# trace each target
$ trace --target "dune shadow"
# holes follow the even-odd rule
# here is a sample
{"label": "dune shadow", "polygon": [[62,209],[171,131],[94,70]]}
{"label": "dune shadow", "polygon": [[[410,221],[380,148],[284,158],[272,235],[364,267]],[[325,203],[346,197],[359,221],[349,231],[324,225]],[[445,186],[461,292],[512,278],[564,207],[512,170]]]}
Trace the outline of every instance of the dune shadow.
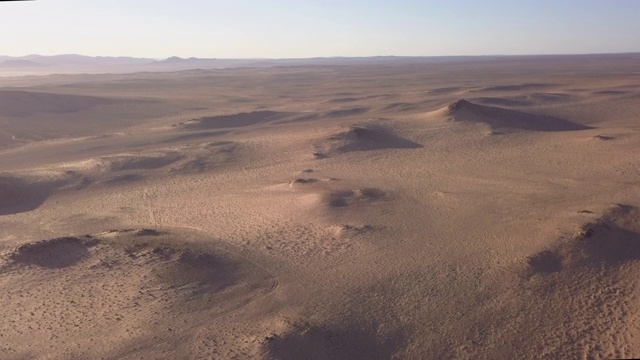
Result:
{"label": "dune shadow", "polygon": [[356,108],[343,109],[330,111],[324,114],[324,117],[332,118],[345,117],[358,115],[366,113],[368,109],[360,107],[354,107]]}
{"label": "dune shadow", "polygon": [[166,139],[159,142],[161,144],[169,144],[189,142],[201,140],[216,136],[223,135],[228,133],[228,131],[220,130],[215,130],[213,131],[196,131],[185,134],[177,135]]}
{"label": "dune shadow", "polygon": [[340,98],[335,98],[325,101],[328,103],[341,103],[352,102],[356,101],[361,100],[361,98],[353,97],[338,97]]}
{"label": "dune shadow", "polygon": [[187,129],[198,129],[202,130],[209,129],[230,128],[245,127],[263,123],[268,123],[279,120],[291,115],[292,114],[272,111],[254,111],[252,112],[239,113],[235,114],[205,117],[189,122],[183,124],[183,127]]}
{"label": "dune shadow", "polygon": [[473,100],[485,105],[500,106],[526,106],[531,105],[531,102],[526,100],[506,98],[500,98],[484,97],[480,98],[477,98]]}
{"label": "dune shadow", "polygon": [[412,103],[400,102],[396,102],[394,103],[388,104],[381,108],[381,110],[388,111],[401,111],[399,112],[408,111],[412,111],[416,109],[417,105]]}
{"label": "dune shadow", "polygon": [[602,90],[600,91],[596,91],[592,93],[595,95],[625,95],[629,93],[629,91],[613,90]]}
{"label": "dune shadow", "polygon": [[0,216],[15,214],[31,211],[36,209],[45,202],[48,197],[54,192],[56,188],[67,182],[63,180],[43,182],[30,181],[16,177],[2,176],[0,179]]}
{"label": "dune shadow", "polygon": [[563,267],[561,258],[554,252],[549,250],[545,250],[529,257],[528,258],[528,264],[533,272],[534,273],[543,273],[543,274],[556,272],[561,271]]}
{"label": "dune shadow", "polygon": [[121,175],[109,178],[109,179],[104,182],[104,184],[109,185],[120,185],[140,180],[144,177],[139,174],[124,174],[126,175]]}
{"label": "dune shadow", "polygon": [[349,327],[341,328],[313,326],[306,326],[282,335],[272,335],[265,338],[263,345],[263,350],[269,358],[277,360],[322,359],[332,360],[353,359],[392,359],[405,342],[402,332],[397,332],[388,337],[382,338],[377,335],[377,331],[374,327],[360,326],[353,325]]}
{"label": "dune shadow", "polygon": [[429,91],[427,92],[430,94],[445,94],[459,91],[462,89],[459,87],[442,87],[440,88],[436,88]]}

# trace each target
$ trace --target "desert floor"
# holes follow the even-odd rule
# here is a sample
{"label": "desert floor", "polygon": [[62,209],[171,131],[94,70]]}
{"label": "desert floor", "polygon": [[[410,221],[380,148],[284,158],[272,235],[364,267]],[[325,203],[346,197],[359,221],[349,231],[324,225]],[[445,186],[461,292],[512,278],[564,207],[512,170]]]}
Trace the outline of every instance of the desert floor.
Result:
{"label": "desert floor", "polygon": [[463,61],[422,64],[277,67],[102,75],[60,75],[0,78],[0,358],[5,359],[41,358],[48,359],[428,359],[603,358],[640,356],[640,92],[638,60],[568,58]]}

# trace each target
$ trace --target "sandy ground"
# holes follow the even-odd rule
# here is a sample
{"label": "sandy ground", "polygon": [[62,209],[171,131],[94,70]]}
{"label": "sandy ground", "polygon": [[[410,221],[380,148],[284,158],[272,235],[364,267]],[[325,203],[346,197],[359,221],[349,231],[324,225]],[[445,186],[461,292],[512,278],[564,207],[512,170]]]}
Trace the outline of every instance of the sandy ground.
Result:
{"label": "sandy ground", "polygon": [[179,359],[426,359],[603,358],[640,356],[640,157],[640,78],[633,61],[615,61],[599,56],[590,61],[567,58],[480,61],[430,64],[313,66],[105,75],[64,75],[0,78],[0,357],[4,359]]}

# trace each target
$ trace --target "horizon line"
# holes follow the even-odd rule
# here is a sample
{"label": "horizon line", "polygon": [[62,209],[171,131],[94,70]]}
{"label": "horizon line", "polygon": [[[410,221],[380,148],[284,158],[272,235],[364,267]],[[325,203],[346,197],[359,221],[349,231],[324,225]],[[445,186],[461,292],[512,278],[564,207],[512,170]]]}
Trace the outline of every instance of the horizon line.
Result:
{"label": "horizon line", "polygon": [[22,58],[33,56],[45,57],[68,56],[77,56],[95,58],[122,58],[143,59],[164,60],[174,58],[187,59],[212,60],[294,60],[317,59],[330,59],[341,58],[346,59],[369,58],[460,58],[483,57],[524,57],[547,56],[578,56],[601,55],[629,55],[640,54],[640,50],[636,51],[606,52],[564,53],[538,53],[516,54],[489,54],[445,55],[355,55],[351,56],[345,55],[330,55],[299,57],[206,57],[173,55],[165,57],[142,56],[130,55],[89,55],[78,53],[60,53],[47,55],[35,53],[23,55],[12,55],[2,54],[0,57]]}

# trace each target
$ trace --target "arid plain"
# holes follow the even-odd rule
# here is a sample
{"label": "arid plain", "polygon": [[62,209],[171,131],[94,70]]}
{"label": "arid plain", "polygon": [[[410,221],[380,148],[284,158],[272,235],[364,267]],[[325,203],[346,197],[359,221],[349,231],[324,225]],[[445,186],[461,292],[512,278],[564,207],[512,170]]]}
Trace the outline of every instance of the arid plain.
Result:
{"label": "arid plain", "polygon": [[279,66],[118,74],[67,74],[0,78],[0,355],[4,359],[429,359],[606,358],[640,356],[640,55],[534,57],[315,66]]}

